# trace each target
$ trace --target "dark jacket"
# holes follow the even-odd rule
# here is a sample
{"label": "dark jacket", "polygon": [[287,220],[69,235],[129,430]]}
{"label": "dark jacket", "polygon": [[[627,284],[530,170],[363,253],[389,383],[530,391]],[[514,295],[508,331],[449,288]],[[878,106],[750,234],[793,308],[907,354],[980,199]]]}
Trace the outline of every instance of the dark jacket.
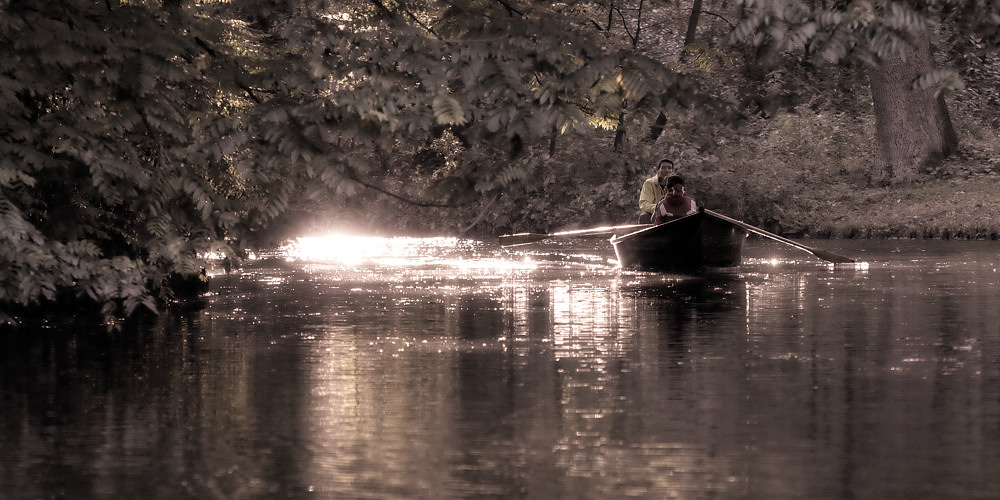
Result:
{"label": "dark jacket", "polygon": [[697,213],[697,206],[695,202],[691,197],[684,195],[671,195],[667,194],[655,206],[652,222],[658,224],[677,218],[692,214]]}

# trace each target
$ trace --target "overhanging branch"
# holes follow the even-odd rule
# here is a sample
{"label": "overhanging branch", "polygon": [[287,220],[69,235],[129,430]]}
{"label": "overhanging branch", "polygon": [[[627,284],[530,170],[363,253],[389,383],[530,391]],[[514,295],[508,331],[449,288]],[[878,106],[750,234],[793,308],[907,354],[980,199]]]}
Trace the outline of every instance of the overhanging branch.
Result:
{"label": "overhanging branch", "polygon": [[404,202],[410,205],[420,207],[447,208],[453,208],[449,205],[445,204],[414,200],[390,191],[382,187],[367,183],[363,181],[355,179],[351,179],[367,188],[381,193]]}

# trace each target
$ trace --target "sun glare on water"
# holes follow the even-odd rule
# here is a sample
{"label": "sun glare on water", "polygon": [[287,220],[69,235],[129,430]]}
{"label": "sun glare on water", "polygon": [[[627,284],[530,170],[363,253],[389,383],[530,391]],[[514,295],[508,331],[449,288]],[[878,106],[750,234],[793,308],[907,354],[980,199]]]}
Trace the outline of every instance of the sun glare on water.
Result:
{"label": "sun glare on water", "polygon": [[514,261],[497,258],[480,242],[452,237],[431,237],[427,238],[405,237],[387,237],[330,234],[297,238],[282,249],[286,259],[313,263],[352,266],[371,264],[390,266],[400,266],[441,265],[449,267],[468,268],[517,269],[532,268],[536,265],[528,261]]}
{"label": "sun glare on water", "polygon": [[288,259],[322,263],[333,263],[347,265],[356,265],[369,261],[382,261],[386,259],[413,257],[416,252],[410,238],[386,238],[362,236],[338,235],[301,237],[286,247]]}

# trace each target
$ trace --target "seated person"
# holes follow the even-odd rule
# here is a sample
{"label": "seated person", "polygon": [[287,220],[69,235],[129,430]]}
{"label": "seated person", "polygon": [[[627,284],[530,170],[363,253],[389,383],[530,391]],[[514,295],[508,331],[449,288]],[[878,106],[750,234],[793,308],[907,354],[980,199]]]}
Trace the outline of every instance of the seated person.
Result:
{"label": "seated person", "polygon": [[683,178],[677,175],[673,175],[667,178],[666,190],[662,199],[656,204],[652,219],[653,224],[660,224],[681,217],[697,213],[697,206],[694,199],[686,195]]}
{"label": "seated person", "polygon": [[666,159],[661,159],[657,167],[656,175],[650,178],[645,180],[641,188],[639,199],[639,207],[640,211],[639,224],[647,224],[651,223],[655,205],[662,198],[665,193],[665,187],[666,180],[671,171],[674,167],[672,160]]}

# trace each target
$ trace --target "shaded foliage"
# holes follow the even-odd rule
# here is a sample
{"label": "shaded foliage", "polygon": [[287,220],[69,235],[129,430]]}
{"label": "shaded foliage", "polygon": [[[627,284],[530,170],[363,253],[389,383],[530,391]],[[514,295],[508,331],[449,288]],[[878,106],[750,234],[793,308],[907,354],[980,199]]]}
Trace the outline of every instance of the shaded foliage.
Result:
{"label": "shaded foliage", "polygon": [[212,251],[234,253],[226,239],[233,231],[249,229],[281,209],[281,200],[265,192],[268,173],[233,160],[250,136],[243,120],[242,75],[237,69],[241,57],[230,47],[221,43],[212,49],[207,41],[235,35],[232,25],[212,20],[212,11],[131,4],[72,1],[53,3],[11,1],[4,2],[0,37],[4,40],[0,65],[0,100],[5,111],[0,128],[0,223],[1,303],[28,305],[55,300],[58,294],[85,297],[103,306],[108,317],[135,311],[140,305],[156,310],[151,293],[169,272],[193,273],[199,269],[196,253]]}
{"label": "shaded foliage", "polygon": [[[541,2],[245,2],[135,1],[38,3],[8,0],[1,3],[0,100],[6,110],[0,128],[0,240],[0,303],[29,308],[75,297],[101,305],[108,320],[143,307],[156,310],[156,295],[170,296],[167,276],[197,273],[202,255],[213,251],[235,260],[293,200],[352,196],[366,188],[420,205],[450,207],[477,204],[519,184],[546,165],[539,153],[561,134],[616,122],[624,99],[631,101],[637,118],[652,116],[669,107],[691,105],[699,95],[682,76],[656,61],[606,43],[564,4]],[[381,161],[402,149],[426,156],[429,149],[437,149],[425,174],[396,185],[384,175],[392,170]],[[455,139],[442,148],[442,136]]]}
{"label": "shaded foliage", "polygon": [[934,1],[860,1],[819,8],[794,0],[757,0],[747,2],[751,8],[747,17],[731,34],[731,39],[748,43],[756,48],[765,64],[771,64],[788,51],[802,51],[812,62],[825,63],[860,61],[869,68],[877,127],[876,154],[870,174],[871,184],[912,183],[921,167],[956,152],[958,141],[943,93],[964,89],[964,84],[955,68],[936,66],[932,61],[931,33],[937,21],[953,26],[965,36],[988,37],[1000,19],[995,4],[982,2]]}
{"label": "shaded foliage", "polygon": [[[871,136],[870,124],[858,119],[870,101],[857,63],[901,51],[907,26],[941,24],[956,52],[968,57],[964,80],[977,83],[977,101],[991,98],[998,20],[995,5],[981,2],[857,2],[817,12],[790,1],[704,5],[696,31],[685,2],[651,6],[639,2],[260,0],[241,1],[145,0],[37,2],[0,0],[0,198],[0,321],[11,321],[50,304],[76,302],[101,309],[107,322],[141,309],[156,310],[180,280],[196,276],[208,252],[238,261],[244,251],[296,232],[296,217],[318,214],[368,227],[480,233],[632,219],[637,188],[658,156],[674,157],[701,202],[788,227],[795,187],[772,182],[785,171],[800,169],[802,182],[812,182],[828,168],[855,172],[863,148],[838,148],[830,142]],[[961,88],[948,69],[925,73],[915,84],[929,88]],[[795,159],[823,147],[837,151],[812,158],[821,168]],[[834,133],[815,120],[824,115],[843,127]],[[857,61],[844,67],[819,67],[819,61]],[[724,44],[734,25],[733,39],[752,43]]]}

